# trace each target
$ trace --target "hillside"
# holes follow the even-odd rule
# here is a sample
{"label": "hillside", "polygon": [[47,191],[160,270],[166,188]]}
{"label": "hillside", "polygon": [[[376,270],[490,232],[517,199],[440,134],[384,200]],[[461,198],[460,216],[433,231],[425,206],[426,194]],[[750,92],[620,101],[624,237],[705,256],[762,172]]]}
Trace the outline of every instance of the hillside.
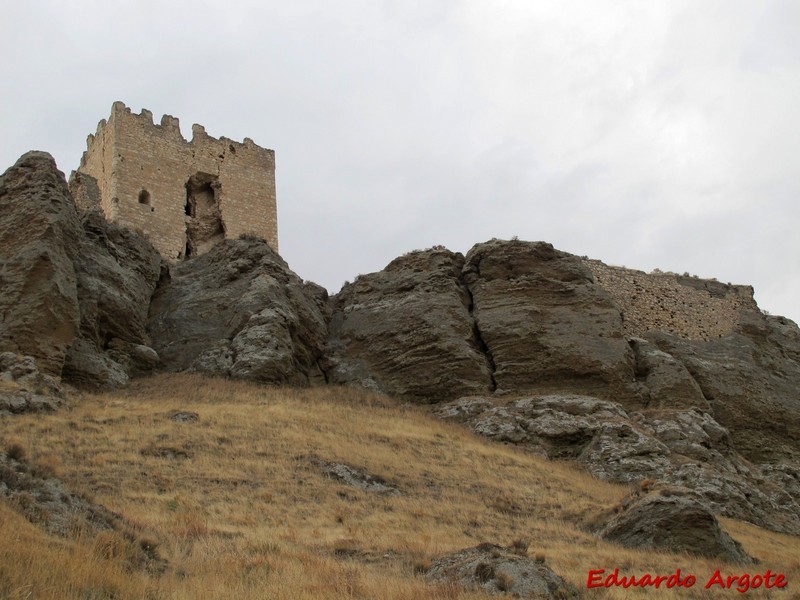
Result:
{"label": "hillside", "polygon": [[660,585],[677,571],[697,573],[698,585],[679,591],[648,588],[642,593],[702,597],[703,582],[720,568],[732,578],[726,586],[757,596],[778,577],[797,582],[800,529],[800,330],[793,321],[761,312],[750,287],[671,273],[643,273],[562,252],[546,242],[490,239],[461,254],[440,246],[405,253],[377,272],[360,275],[334,295],[297,275],[266,241],[250,234],[219,241],[202,254],[174,262],[160,255],[145,235],[80,206],[51,156],[29,151],[0,177],[0,504],[4,537],[0,562],[0,595],[17,598],[476,597],[476,590],[522,597],[573,598],[583,594],[628,598],[630,589],[585,590],[600,570]]}
{"label": "hillside", "polygon": [[[374,393],[338,387],[298,390],[187,375],[164,375],[136,381],[125,390],[85,395],[54,414],[2,417],[3,443],[27,461],[122,517],[123,527],[96,532],[80,520],[60,536],[36,527],[49,519],[30,497],[0,504],[0,597],[13,598],[221,599],[226,598],[484,598],[453,584],[430,583],[422,573],[437,556],[488,541],[506,546],[520,539],[529,543],[529,556],[543,555],[546,565],[581,590],[590,569],[618,567],[629,574],[693,572],[702,580],[719,567],[737,573],[743,568],[687,555],[628,550],[586,533],[584,524],[621,500],[630,488],[597,481],[570,464],[548,461],[521,450],[489,441],[431,416],[428,409],[401,404]],[[795,539],[732,520],[723,521],[728,531],[774,572],[783,572],[791,582],[800,581],[800,548]],[[371,475],[396,491],[372,491],[343,483],[325,471],[334,462]],[[675,597],[675,592],[644,589],[640,597]],[[157,560],[135,561],[139,548],[146,546]],[[613,589],[602,597],[629,598],[632,591]]]}

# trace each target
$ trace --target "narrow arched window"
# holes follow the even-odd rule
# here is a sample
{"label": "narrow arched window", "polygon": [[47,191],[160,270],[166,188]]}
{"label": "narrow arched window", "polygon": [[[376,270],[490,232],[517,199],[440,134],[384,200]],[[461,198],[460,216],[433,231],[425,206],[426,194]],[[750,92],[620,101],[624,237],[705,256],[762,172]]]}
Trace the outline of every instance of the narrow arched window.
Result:
{"label": "narrow arched window", "polygon": [[147,190],[143,189],[139,192],[138,201],[140,204],[144,204],[149,206],[151,203],[151,198],[150,194]]}

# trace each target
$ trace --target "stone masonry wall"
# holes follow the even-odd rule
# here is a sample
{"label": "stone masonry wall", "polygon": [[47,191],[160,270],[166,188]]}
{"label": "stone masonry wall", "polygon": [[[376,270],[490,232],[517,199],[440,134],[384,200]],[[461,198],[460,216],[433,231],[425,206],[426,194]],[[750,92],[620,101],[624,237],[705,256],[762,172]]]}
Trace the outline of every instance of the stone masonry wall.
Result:
{"label": "stone masonry wall", "polygon": [[598,260],[584,259],[584,263],[591,269],[597,283],[606,290],[621,309],[626,333],[630,336],[638,336],[649,330],[662,330],[687,339],[700,339],[707,340],[731,334],[739,321],[742,310],[758,310],[751,286],[734,285],[672,273],[654,272],[650,273],[607,265]]}
{"label": "stone masonry wall", "polygon": [[247,137],[242,144],[223,137],[217,139],[207,135],[203,127],[194,124],[192,140],[188,142],[181,135],[178,119],[165,114],[158,125],[153,123],[152,112],[145,110],[136,115],[121,102],[114,102],[109,120],[100,121],[96,134],[90,136],[78,171],[93,176],[98,182],[103,210],[109,219],[142,232],[166,259],[173,261],[185,258],[187,251],[187,227],[192,219],[187,213],[187,181],[199,175],[203,181],[213,181],[215,212],[225,237],[232,238],[244,234],[252,234],[266,239],[273,249],[278,250],[274,151],[259,147]]}

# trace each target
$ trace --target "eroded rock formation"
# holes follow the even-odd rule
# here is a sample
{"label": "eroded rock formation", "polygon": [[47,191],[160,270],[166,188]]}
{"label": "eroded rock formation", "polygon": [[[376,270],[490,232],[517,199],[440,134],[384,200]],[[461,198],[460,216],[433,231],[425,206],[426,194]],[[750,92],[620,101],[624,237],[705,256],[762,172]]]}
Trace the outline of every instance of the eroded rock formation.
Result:
{"label": "eroded rock formation", "polygon": [[318,365],[327,337],[327,292],[316,284],[303,282],[264,241],[256,239],[225,240],[198,258],[173,266],[169,279],[158,288],[151,304],[148,328],[164,368],[175,371],[192,370],[211,374],[269,382],[305,385],[311,382],[324,383],[324,376]]}
{"label": "eroded rock formation", "polygon": [[0,349],[34,357],[39,370],[48,375],[63,376],[70,382],[91,387],[114,387],[125,384],[129,375],[154,367],[158,357],[146,346],[149,342],[144,327],[149,301],[160,271],[161,258],[144,239],[129,230],[108,224],[98,212],[80,214],[71,196],[64,177],[49,154],[30,151],[4,174],[0,183],[0,257],[2,261],[0,300],[2,323],[0,330]]}
{"label": "eroded rock formation", "polygon": [[740,543],[723,531],[713,513],[694,497],[691,490],[678,488],[664,488],[637,499],[625,507],[598,531],[599,537],[627,547],[693,554],[740,564],[752,564],[755,560],[745,552]]}
{"label": "eroded rock formation", "polygon": [[546,599],[566,599],[579,597],[577,591],[545,564],[514,552],[514,550],[489,543],[483,543],[478,546],[458,551],[439,558],[431,566],[427,573],[429,578],[435,581],[455,581],[467,588],[477,589],[490,594],[505,594],[515,597]]}
{"label": "eroded rock formation", "polygon": [[463,255],[442,248],[408,254],[395,260],[383,271],[358,277],[354,283],[345,285],[333,300],[333,312],[325,364],[331,383],[355,384],[419,402],[434,402],[472,393],[486,393],[493,389],[491,358],[486,355],[472,315],[473,305],[469,290],[462,281]]}
{"label": "eroded rock formation", "polygon": [[28,152],[0,177],[0,317],[0,350],[32,356],[42,373],[60,376],[67,350],[78,332],[80,316],[77,294],[77,281],[74,266],[81,233],[76,211],[64,177],[49,154],[41,152]]}
{"label": "eroded rock formation", "polygon": [[691,487],[704,504],[716,513],[749,521],[776,531],[800,535],[800,497],[786,483],[794,479],[793,474],[760,469],[737,453],[728,431],[709,414],[698,409],[645,409],[629,412],[621,404],[586,396],[552,394],[519,398],[467,397],[436,407],[436,415],[464,423],[477,433],[498,441],[522,445],[554,460],[574,460],[585,465],[588,471],[600,479],[629,484],[649,478],[665,484]]}

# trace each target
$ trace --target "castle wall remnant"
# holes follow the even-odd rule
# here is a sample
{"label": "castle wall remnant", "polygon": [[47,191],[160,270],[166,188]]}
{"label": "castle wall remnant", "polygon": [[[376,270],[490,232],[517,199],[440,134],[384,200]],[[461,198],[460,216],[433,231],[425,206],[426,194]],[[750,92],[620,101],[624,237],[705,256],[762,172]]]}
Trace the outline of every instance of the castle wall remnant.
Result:
{"label": "castle wall remnant", "polygon": [[70,186],[77,203],[85,209],[99,206],[109,220],[142,232],[165,258],[174,261],[201,254],[223,239],[249,234],[264,238],[274,250],[278,250],[274,151],[262,148],[246,137],[243,144],[223,137],[217,139],[208,135],[202,126],[193,124],[191,141],[186,141],[181,134],[178,119],[166,114],[159,124],[154,124],[151,112],[143,109],[140,114],[135,114],[121,102],[114,102],[109,120],[100,120],[96,133],[87,137],[87,148],[77,172],[71,177]]}
{"label": "castle wall remnant", "polygon": [[593,273],[596,283],[606,290],[622,311],[625,331],[628,336],[640,336],[649,330],[662,330],[687,339],[708,340],[732,334],[739,323],[742,310],[759,310],[753,296],[753,288],[749,286],[726,284],[717,281],[672,273],[655,271],[651,273],[607,265],[598,260],[583,259]]}

